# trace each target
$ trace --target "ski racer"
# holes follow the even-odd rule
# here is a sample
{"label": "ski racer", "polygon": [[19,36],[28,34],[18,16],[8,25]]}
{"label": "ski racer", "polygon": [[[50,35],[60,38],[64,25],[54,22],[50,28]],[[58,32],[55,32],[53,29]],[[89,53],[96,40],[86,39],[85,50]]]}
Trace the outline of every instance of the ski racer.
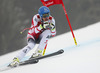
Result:
{"label": "ski racer", "polygon": [[55,36],[56,34],[55,19],[50,15],[50,11],[48,7],[44,6],[41,6],[38,10],[38,14],[34,15],[32,19],[32,23],[27,35],[27,45],[23,48],[21,50],[14,58],[13,61],[8,65],[10,66],[14,67],[12,66],[17,66],[22,58],[31,50],[34,48],[35,44],[39,43],[39,44],[37,48],[31,57],[32,58],[40,56],[43,56],[43,51],[45,47],[46,46],[48,41],[51,36]]}

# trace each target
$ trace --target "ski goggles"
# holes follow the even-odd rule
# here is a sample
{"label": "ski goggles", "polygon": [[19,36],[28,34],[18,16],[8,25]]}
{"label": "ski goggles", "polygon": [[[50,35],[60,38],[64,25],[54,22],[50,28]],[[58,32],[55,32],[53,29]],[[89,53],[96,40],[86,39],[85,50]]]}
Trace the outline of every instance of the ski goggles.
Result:
{"label": "ski goggles", "polygon": [[43,18],[49,17],[49,13],[45,14],[43,14]]}

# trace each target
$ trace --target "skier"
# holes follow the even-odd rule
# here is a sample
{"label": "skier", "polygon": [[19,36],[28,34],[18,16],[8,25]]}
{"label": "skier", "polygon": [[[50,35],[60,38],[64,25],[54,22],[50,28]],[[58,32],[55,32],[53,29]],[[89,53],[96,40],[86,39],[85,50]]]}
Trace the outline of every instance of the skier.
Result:
{"label": "skier", "polygon": [[32,23],[27,35],[27,43],[28,45],[23,48],[22,49],[14,58],[13,61],[8,65],[13,67],[18,65],[20,61],[30,50],[34,48],[35,44],[39,43],[39,45],[35,52],[31,57],[32,58],[40,56],[43,56],[43,51],[45,47],[46,46],[48,41],[51,36],[55,36],[56,34],[55,19],[50,15],[50,11],[48,7],[44,6],[41,6],[38,10],[38,14],[34,15],[32,21]]}

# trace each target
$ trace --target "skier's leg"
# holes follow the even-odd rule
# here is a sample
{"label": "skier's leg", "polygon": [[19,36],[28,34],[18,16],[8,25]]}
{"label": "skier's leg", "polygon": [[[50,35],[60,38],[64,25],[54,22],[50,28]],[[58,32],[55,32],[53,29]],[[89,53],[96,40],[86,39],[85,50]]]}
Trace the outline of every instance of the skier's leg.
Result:
{"label": "skier's leg", "polygon": [[39,50],[43,51],[45,47],[48,42],[49,38],[50,38],[51,34],[50,30],[45,30],[40,36],[40,42],[38,48]]}
{"label": "skier's leg", "polygon": [[33,49],[35,45],[35,41],[33,39],[29,39],[28,44],[28,45],[23,48],[17,55],[16,57],[20,60],[32,49]]}
{"label": "skier's leg", "polygon": [[45,30],[44,32],[40,34],[39,39],[40,37],[40,42],[38,47],[35,52],[36,53],[32,53],[34,54],[30,57],[33,58],[38,56],[42,56],[42,53],[46,45],[51,34],[50,30]]}
{"label": "skier's leg", "polygon": [[29,39],[28,44],[28,45],[23,48],[17,55],[18,56],[15,56],[13,60],[8,66],[13,67],[17,66],[18,65],[20,60],[32,49],[34,48],[35,44],[34,40],[33,39]]}

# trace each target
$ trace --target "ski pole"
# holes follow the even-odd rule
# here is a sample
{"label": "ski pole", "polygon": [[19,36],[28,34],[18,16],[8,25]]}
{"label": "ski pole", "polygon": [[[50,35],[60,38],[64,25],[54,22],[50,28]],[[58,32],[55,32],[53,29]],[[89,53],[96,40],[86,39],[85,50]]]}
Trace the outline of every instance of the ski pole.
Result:
{"label": "ski pole", "polygon": [[47,47],[47,43],[46,45],[43,52],[43,57],[44,55]]}

